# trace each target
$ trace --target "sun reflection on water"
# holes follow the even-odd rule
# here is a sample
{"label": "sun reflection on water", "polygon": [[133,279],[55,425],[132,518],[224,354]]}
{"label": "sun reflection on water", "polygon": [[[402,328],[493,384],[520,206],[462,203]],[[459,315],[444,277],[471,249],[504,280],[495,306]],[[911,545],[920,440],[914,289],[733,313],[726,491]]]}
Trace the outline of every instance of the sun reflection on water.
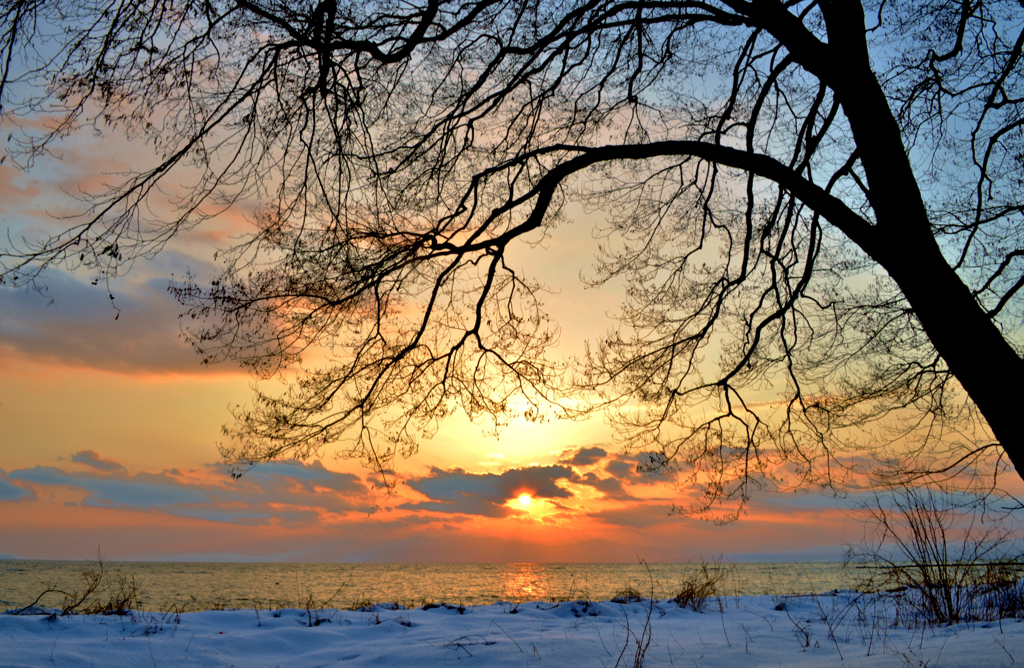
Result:
{"label": "sun reflection on water", "polygon": [[538,568],[538,564],[524,563],[508,564],[501,574],[501,590],[503,598],[510,601],[539,601],[549,598],[550,584],[543,569]]}

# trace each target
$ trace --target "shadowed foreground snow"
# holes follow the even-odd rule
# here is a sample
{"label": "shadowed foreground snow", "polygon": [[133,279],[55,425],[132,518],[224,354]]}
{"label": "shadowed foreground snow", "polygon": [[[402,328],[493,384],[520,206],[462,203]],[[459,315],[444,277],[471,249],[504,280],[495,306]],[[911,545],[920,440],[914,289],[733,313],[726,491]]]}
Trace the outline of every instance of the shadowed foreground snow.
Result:
{"label": "shadowed foreground snow", "polygon": [[[0,666],[248,666],[400,666],[404,668],[460,665],[474,667],[521,666],[685,666],[701,668],[771,666],[894,666],[963,667],[1024,665],[1024,624],[1016,620],[948,627],[894,627],[883,599],[844,591],[815,597],[725,597],[711,601],[701,614],[667,601],[628,603],[498,603],[487,606],[398,609],[382,604],[358,611],[287,609],[272,612],[249,610],[63,617],[44,614],[0,615]],[[647,648],[639,664],[637,651]]]}

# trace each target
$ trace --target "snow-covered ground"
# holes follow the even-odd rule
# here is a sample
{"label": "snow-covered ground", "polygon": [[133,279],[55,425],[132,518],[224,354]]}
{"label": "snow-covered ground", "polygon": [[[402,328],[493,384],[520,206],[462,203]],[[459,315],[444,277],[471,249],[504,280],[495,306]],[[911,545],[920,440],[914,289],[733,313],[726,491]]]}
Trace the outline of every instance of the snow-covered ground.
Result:
{"label": "snow-covered ground", "polygon": [[842,592],[814,597],[726,597],[710,601],[704,613],[681,608],[673,601],[528,603],[500,603],[484,606],[395,609],[385,605],[354,611],[305,609],[212,611],[185,613],[132,613],[125,616],[21,614],[0,616],[0,666],[245,666],[399,666],[403,668],[446,666],[654,666],[697,667],[809,666],[988,667],[1024,664],[1024,624],[1016,620],[955,626],[894,626],[892,613],[878,597]]}

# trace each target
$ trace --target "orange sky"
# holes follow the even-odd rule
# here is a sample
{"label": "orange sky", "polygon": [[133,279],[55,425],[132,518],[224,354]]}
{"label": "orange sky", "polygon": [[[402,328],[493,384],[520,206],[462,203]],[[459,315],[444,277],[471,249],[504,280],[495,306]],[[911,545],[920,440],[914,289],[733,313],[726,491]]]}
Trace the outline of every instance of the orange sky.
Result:
{"label": "orange sky", "polygon": [[[95,558],[98,549],[106,559],[229,559],[411,561],[683,561],[727,554],[786,553],[800,557],[821,548],[836,556],[843,541],[858,540],[862,529],[839,509],[846,504],[815,494],[761,494],[741,521],[726,527],[667,514],[671,505],[686,496],[669,477],[637,474],[634,458],[622,454],[600,416],[582,423],[511,424],[496,440],[460,415],[449,421],[418,455],[401,463],[401,483],[391,496],[376,488],[376,478],[353,462],[327,457],[321,461],[270,463],[233,481],[218,460],[216,445],[230,405],[248,401],[252,378],[229,365],[203,368],[179,335],[179,306],[165,291],[171,274],[211,273],[214,248],[246,225],[243,211],[234,211],[179,239],[153,261],[136,263],[129,275],[112,284],[118,310],[112,309],[104,287],[54,269],[46,276],[47,293],[0,289],[0,480],[0,554],[31,558]],[[65,146],[63,162],[44,158],[27,174],[0,164],[0,214],[12,236],[37,236],[60,227],[51,215],[75,206],[65,194],[110,180],[102,174],[124,168],[131,148],[118,140],[78,137]],[[513,258],[558,290],[545,303],[562,328],[559,353],[570,354],[612,325],[606,316],[620,304],[614,289],[584,290],[578,275],[589,270],[596,244],[586,221],[558,228],[542,250],[523,246]],[[532,495],[528,507],[516,501],[523,492]]]}

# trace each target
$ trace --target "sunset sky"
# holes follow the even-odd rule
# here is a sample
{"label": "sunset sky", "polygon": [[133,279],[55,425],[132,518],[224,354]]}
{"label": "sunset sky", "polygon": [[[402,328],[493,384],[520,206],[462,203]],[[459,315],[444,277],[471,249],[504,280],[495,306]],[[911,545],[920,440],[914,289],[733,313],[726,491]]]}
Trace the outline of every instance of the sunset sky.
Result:
{"label": "sunset sky", "polygon": [[[623,453],[600,416],[578,423],[512,424],[496,438],[457,414],[413,458],[400,462],[400,484],[389,496],[372,473],[327,451],[323,460],[277,462],[258,466],[234,481],[216,454],[221,425],[231,419],[228,406],[248,402],[254,378],[230,365],[203,367],[180,335],[179,306],[166,292],[172,273],[212,274],[213,252],[248,225],[241,206],[178,239],[153,260],[137,262],[127,276],[111,284],[115,309],[104,285],[90,285],[91,276],[49,271],[42,294],[21,289],[0,290],[0,554],[26,558],[129,559],[360,561],[684,561],[754,553],[777,553],[784,558],[840,554],[843,542],[859,540],[863,528],[843,512],[848,503],[813,493],[762,493],[739,522],[723,526],[668,514],[672,503],[686,498],[672,478],[636,473],[636,459]],[[77,206],[72,194],[93,191],[147,157],[115,137],[79,137],[61,146],[62,160],[42,159],[28,173],[0,163],[0,213],[11,237],[39,238],[61,227],[59,216]],[[611,325],[607,316],[621,301],[614,289],[585,290],[578,276],[590,269],[596,244],[583,214],[578,222],[558,228],[542,249],[523,247],[513,259],[557,289],[545,303],[561,326],[560,353],[572,354]]]}

